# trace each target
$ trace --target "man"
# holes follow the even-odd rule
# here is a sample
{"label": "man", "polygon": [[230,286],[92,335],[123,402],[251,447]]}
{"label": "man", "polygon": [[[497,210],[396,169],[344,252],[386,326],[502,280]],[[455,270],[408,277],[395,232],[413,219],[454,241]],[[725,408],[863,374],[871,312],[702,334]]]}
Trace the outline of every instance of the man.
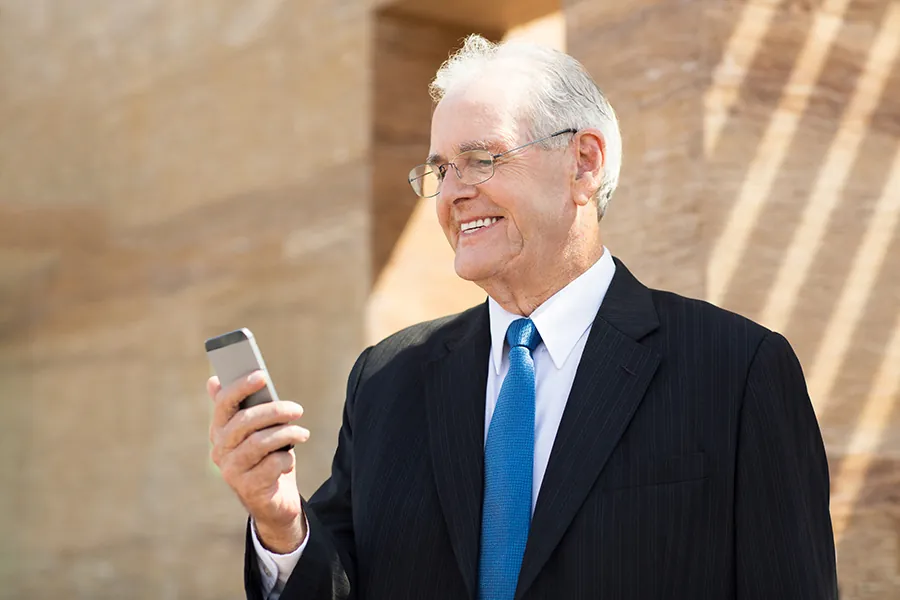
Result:
{"label": "man", "polygon": [[702,302],[646,288],[602,245],[600,223],[618,180],[622,146],[616,116],[590,77],[571,56],[523,43],[495,46],[474,35],[439,71],[431,87],[436,106],[431,128],[431,157],[409,174],[416,193],[435,199],[439,222],[455,253],[456,272],[486,290],[488,301],[461,314],[411,327],[364,351],[352,370],[331,478],[307,501],[300,499],[294,476],[295,453],[278,449],[305,441],[310,432],[289,423],[303,413],[298,404],[282,402],[236,411],[240,400],[263,384],[249,379],[224,390],[211,378],[213,458],[249,512],[245,578],[248,598],[533,599],[541,598],[818,600],[837,596],[826,455],[799,363],[785,338],[745,319]]}

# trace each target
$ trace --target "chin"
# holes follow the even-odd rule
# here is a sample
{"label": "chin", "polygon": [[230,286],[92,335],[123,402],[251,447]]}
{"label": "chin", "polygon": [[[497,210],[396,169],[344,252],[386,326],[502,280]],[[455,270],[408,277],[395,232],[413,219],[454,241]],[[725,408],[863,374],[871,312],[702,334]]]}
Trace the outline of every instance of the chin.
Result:
{"label": "chin", "polygon": [[478,260],[473,257],[463,257],[457,255],[454,265],[457,276],[464,280],[475,282],[483,281],[491,277],[497,270],[494,264],[490,261]]}

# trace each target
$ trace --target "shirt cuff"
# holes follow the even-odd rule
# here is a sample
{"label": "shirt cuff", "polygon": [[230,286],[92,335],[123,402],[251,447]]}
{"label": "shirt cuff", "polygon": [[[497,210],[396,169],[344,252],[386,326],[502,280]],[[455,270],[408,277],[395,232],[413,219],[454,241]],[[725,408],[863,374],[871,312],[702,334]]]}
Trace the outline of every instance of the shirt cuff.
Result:
{"label": "shirt cuff", "polygon": [[280,593],[297,564],[309,540],[310,533],[308,521],[304,513],[304,519],[306,523],[306,536],[298,548],[287,554],[276,554],[266,549],[259,540],[255,525],[251,517],[251,538],[256,551],[263,588],[263,596],[268,598],[275,589]]}

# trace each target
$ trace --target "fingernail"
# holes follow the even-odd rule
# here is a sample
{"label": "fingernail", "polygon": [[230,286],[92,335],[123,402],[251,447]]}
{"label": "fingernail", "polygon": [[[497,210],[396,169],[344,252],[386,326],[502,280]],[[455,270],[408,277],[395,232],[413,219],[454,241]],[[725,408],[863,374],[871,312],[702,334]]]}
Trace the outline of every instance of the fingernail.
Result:
{"label": "fingernail", "polygon": [[248,381],[251,384],[257,384],[263,381],[263,377],[261,373],[259,372],[255,372],[249,376]]}

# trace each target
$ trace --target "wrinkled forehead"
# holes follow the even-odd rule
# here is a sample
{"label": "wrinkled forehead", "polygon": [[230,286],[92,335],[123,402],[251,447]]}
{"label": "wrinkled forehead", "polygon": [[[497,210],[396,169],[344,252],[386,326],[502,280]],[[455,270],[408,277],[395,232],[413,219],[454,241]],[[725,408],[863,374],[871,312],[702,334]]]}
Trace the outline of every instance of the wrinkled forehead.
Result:
{"label": "wrinkled forehead", "polygon": [[489,85],[471,85],[450,93],[438,103],[433,114],[431,126],[431,136],[428,162],[442,162],[450,160],[458,153],[476,149],[483,149],[498,153],[515,147],[522,127],[518,117],[519,101],[508,90]]}

